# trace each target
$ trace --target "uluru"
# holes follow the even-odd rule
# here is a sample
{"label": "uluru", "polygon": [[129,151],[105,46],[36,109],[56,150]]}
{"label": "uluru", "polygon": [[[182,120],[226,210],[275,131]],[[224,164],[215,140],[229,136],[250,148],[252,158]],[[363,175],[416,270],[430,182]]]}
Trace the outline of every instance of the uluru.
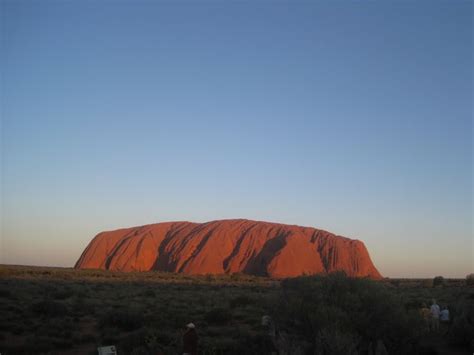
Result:
{"label": "uluru", "polygon": [[349,276],[378,279],[382,277],[372,262],[363,242],[336,235],[326,231],[308,227],[239,219],[220,220],[203,223],[181,222],[167,222],[102,232],[95,236],[86,248],[76,263],[75,268],[82,269],[100,269],[122,271],[160,271],[190,274],[212,274],[241,273],[278,278],[343,271]]}

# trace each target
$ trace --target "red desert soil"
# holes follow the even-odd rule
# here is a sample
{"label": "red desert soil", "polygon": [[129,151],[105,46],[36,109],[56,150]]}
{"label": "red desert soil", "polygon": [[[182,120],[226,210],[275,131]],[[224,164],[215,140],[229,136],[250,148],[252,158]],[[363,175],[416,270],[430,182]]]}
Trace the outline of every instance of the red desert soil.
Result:
{"label": "red desert soil", "polygon": [[125,271],[147,271],[154,270],[192,274],[205,274],[242,273],[280,278],[308,274],[325,273],[342,270],[350,276],[367,277],[378,279],[382,277],[373,264],[363,242],[335,235],[326,231],[305,227],[239,219],[214,221],[205,223],[179,222],[168,222],[99,233],[89,244],[74,267],[82,269],[101,269]]}

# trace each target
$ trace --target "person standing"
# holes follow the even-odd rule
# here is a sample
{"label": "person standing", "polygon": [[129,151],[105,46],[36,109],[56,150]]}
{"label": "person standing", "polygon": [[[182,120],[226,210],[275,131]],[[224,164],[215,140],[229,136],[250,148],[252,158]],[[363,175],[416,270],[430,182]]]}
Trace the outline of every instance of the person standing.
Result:
{"label": "person standing", "polygon": [[450,319],[450,315],[449,310],[447,306],[444,306],[440,313],[440,321],[444,323],[449,323]]}
{"label": "person standing", "polygon": [[190,323],[186,325],[186,330],[183,336],[183,355],[197,355],[198,341],[198,336],[193,323]]}
{"label": "person standing", "polygon": [[276,328],[274,323],[272,319],[269,315],[264,315],[262,318],[262,325],[264,329],[265,333],[265,346],[267,350],[268,350],[270,354],[275,355],[278,353],[278,349],[276,337]]}
{"label": "person standing", "polygon": [[435,332],[439,331],[439,324],[440,312],[440,308],[438,304],[437,305],[436,300],[432,299],[432,304],[430,308],[431,314],[431,329],[434,333]]}
{"label": "person standing", "polygon": [[431,326],[431,312],[426,303],[424,303],[423,302],[422,307],[420,310],[420,314],[423,319],[425,328],[425,331],[429,331]]}
{"label": "person standing", "polygon": [[447,306],[444,306],[440,313],[441,332],[445,335],[448,333],[450,321],[450,315],[449,310]]}

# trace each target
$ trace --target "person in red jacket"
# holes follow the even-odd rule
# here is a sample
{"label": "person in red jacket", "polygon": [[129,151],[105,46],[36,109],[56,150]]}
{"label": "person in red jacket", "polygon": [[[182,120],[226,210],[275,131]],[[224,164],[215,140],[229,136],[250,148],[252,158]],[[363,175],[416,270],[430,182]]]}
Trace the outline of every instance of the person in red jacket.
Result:
{"label": "person in red jacket", "polygon": [[195,329],[195,325],[192,323],[190,323],[186,325],[186,330],[183,336],[183,355],[197,355],[198,341],[198,336]]}

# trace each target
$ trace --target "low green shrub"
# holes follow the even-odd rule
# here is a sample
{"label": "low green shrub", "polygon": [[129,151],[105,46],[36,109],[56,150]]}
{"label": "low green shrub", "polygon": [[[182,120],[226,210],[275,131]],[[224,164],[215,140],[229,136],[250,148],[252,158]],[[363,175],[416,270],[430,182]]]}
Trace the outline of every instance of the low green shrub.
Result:
{"label": "low green shrub", "polygon": [[148,338],[150,342],[156,343],[162,345],[168,345],[172,343],[177,342],[178,339],[177,332],[173,332],[172,330],[162,329],[158,329],[151,334],[150,334]]}
{"label": "low green shrub", "polygon": [[139,311],[135,310],[118,310],[116,311],[110,311],[104,314],[100,317],[99,322],[100,327],[108,327],[113,328],[115,327],[123,331],[130,331],[135,330],[142,327],[144,323],[143,313]]}
{"label": "low green shrub", "polygon": [[395,287],[400,287],[401,283],[400,280],[389,280],[389,284],[390,284]]}
{"label": "low green shrub", "polygon": [[22,353],[29,354],[47,353],[47,352],[52,350],[56,347],[54,343],[55,339],[50,337],[34,335],[26,338],[24,344],[22,348]]}
{"label": "low green shrub", "polygon": [[121,338],[121,333],[120,329],[116,328],[106,327],[108,328],[101,329],[101,333],[100,340],[98,344],[98,346],[105,346],[111,344],[118,344]]}
{"label": "low green shrub", "polygon": [[69,349],[73,346],[73,342],[71,337],[67,338],[57,338],[53,339],[53,344],[55,348],[64,349]]}
{"label": "low green shrub", "polygon": [[341,329],[336,323],[332,325],[318,330],[316,337],[315,347],[316,353],[323,355],[325,354],[336,355],[357,354],[360,341],[360,336],[355,333]]}
{"label": "low green shrub", "polygon": [[141,294],[145,297],[153,298],[157,296],[156,295],[155,291],[151,288],[148,288]]}
{"label": "low green shrub", "polygon": [[95,315],[96,311],[96,307],[94,303],[93,303],[89,300],[82,297],[76,297],[72,298],[71,308],[71,312],[77,317],[78,316],[90,316]]}
{"label": "low green shrub", "polygon": [[97,342],[97,338],[95,334],[87,333],[83,334],[78,337],[78,342],[81,343],[85,344],[90,343],[95,343]]}
{"label": "low green shrub", "polygon": [[56,300],[64,300],[69,298],[73,296],[74,295],[74,291],[71,289],[67,288],[63,288],[57,290],[52,293],[52,298],[54,298]]}
{"label": "low green shrub", "polygon": [[43,316],[50,317],[65,317],[68,313],[68,307],[64,304],[60,302],[48,299],[46,299],[41,301],[33,303],[30,308],[32,312]]}
{"label": "low green shrub", "polygon": [[240,295],[234,298],[233,298],[229,301],[229,305],[231,309],[237,308],[239,307],[243,307],[248,305],[254,303],[254,300],[248,296],[246,295]]}
{"label": "low green shrub", "polygon": [[0,298],[2,298],[11,299],[13,295],[11,291],[6,289],[0,288]]}
{"label": "low green shrub", "polygon": [[9,328],[12,333],[16,335],[20,335],[24,333],[25,331],[25,327],[21,324],[16,324]]}
{"label": "low green shrub", "polygon": [[228,323],[232,319],[232,315],[231,313],[228,309],[224,308],[213,308],[205,314],[204,318],[207,323],[211,324],[215,324],[222,325]]}
{"label": "low green shrub", "polygon": [[141,347],[145,346],[148,336],[148,332],[144,328],[140,328],[124,336],[122,336],[118,345],[118,352],[121,353],[129,354],[135,349],[141,348]]}

